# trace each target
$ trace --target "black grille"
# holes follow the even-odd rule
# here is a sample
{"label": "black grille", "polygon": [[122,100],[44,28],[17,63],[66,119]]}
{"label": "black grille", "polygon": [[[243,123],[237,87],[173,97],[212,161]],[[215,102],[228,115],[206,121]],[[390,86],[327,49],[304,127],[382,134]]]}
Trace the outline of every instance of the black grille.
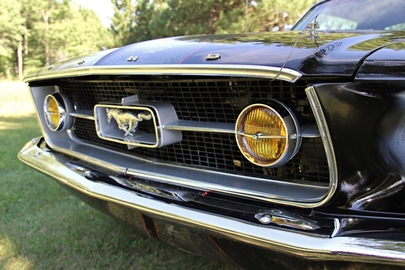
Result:
{"label": "black grille", "polygon": [[[129,79],[112,79],[94,80],[72,79],[62,81],[58,83],[61,92],[71,99],[78,109],[92,110],[95,105],[102,102],[107,103],[115,103],[128,96],[137,95],[140,101],[161,101],[171,103],[175,108],[179,119],[186,120],[234,123],[242,109],[257,100],[270,98],[282,101],[294,110],[302,125],[315,126],[315,121],[310,109],[304,92],[305,82],[301,82],[294,84],[281,81],[273,81],[265,79],[227,78],[175,77],[133,77]],[[273,169],[263,168],[252,164],[245,159],[238,149],[234,135],[230,134],[183,132],[183,142],[156,149],[142,148],[137,148],[130,150],[124,145],[103,140],[98,137],[95,131],[94,121],[76,118],[73,130],[76,137],[84,141],[114,150],[150,159],[202,168],[207,168],[257,177],[274,178],[286,181],[312,181],[328,183],[329,179],[328,166],[321,138],[304,139],[300,150],[296,156],[286,164],[278,168]]]}

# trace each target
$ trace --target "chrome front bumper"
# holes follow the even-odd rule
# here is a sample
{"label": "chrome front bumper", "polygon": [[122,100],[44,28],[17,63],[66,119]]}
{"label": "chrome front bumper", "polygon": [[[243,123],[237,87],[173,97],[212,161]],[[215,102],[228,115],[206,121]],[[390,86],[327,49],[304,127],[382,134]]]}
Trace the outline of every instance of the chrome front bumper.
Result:
{"label": "chrome front bumper", "polygon": [[332,260],[400,265],[405,265],[405,243],[378,239],[372,239],[348,237],[321,238],[284,230],[269,228],[201,211],[140,196],[135,193],[125,189],[100,182],[94,182],[66,167],[64,163],[59,161],[55,153],[41,149],[38,145],[39,140],[34,139],[21,150],[18,156],[21,161],[41,172],[50,176],[61,183],[74,189],[88,196],[123,205],[150,216],[193,227],[232,239],[259,246],[273,251],[319,261],[326,260]]}

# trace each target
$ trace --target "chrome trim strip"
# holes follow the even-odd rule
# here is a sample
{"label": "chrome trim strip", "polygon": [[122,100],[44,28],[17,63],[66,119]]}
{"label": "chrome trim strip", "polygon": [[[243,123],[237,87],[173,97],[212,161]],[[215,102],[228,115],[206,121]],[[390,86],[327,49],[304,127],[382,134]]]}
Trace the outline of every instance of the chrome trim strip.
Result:
{"label": "chrome trim strip", "polygon": [[142,197],[133,192],[124,189],[99,182],[92,182],[79,174],[67,168],[64,164],[59,162],[52,153],[40,149],[34,144],[37,142],[31,141],[19,152],[19,159],[28,165],[52,177],[61,183],[70,187],[88,196],[126,206],[156,218],[194,227],[240,241],[269,249],[279,253],[284,253],[312,260],[336,260],[371,263],[380,263],[405,266],[405,252],[403,242],[375,239],[348,237],[323,238],[281,229],[268,227],[234,219],[159,201],[151,198]]}
{"label": "chrome trim strip", "polygon": [[[317,206],[318,202],[322,200],[329,189],[327,186],[316,186],[303,183],[285,182],[276,180],[256,178],[233,174],[229,174],[212,170],[206,170],[169,164],[165,164],[133,157],[89,145],[76,141],[77,145],[72,145],[69,141],[65,141],[71,148],[67,149],[66,145],[61,147],[53,145],[49,146],[56,152],[52,155],[56,161],[56,154],[61,153],[82,160],[111,171],[132,176],[146,180],[172,184],[204,191],[209,190],[213,192],[238,196],[264,201],[305,208],[311,208]],[[103,157],[103,161],[99,159],[95,157]],[[252,186],[248,190],[247,186]],[[41,151],[38,148],[36,152]]]}
{"label": "chrome trim strip", "polygon": [[[134,166],[127,169],[126,174],[146,180],[168,183],[180,186],[192,188],[204,191],[208,191],[237,196],[264,201],[277,203],[285,205],[292,205],[305,208],[312,207],[325,196],[328,188],[324,186],[316,186],[300,183],[292,183],[279,181],[268,179],[262,179],[239,175],[228,174],[212,170],[212,171],[193,168],[187,168],[180,166],[163,164],[155,163],[138,168]],[[246,188],[248,183],[255,188],[250,189]]]}
{"label": "chrome trim strip", "polygon": [[331,138],[329,131],[324,113],[320,102],[318,98],[314,87],[311,86],[305,89],[308,99],[316,120],[324,146],[329,168],[330,181],[328,194],[325,197],[318,205],[322,205],[328,202],[336,191],[338,183],[338,174],[336,160]]}
{"label": "chrome trim strip", "polygon": [[[201,132],[224,133],[235,134],[235,124],[228,123],[206,122],[186,120],[180,120],[163,125],[162,129],[185,131]],[[320,133],[318,129],[314,127],[301,127],[301,137],[306,138],[315,138],[320,137]]]}
{"label": "chrome trim strip", "polygon": [[[225,133],[234,134],[235,132],[234,124],[226,123],[208,122],[204,122],[184,120],[177,120],[179,121],[169,123],[162,126],[162,129],[183,131],[204,132],[221,133]],[[306,138],[315,138],[320,137],[320,133],[318,129],[313,127],[301,127],[301,137]],[[94,121],[95,119],[94,115],[89,115],[82,112],[78,111],[75,113],[68,114],[74,117],[81,118]]]}
{"label": "chrome trim strip", "polygon": [[235,124],[228,123],[206,122],[186,120],[179,120],[174,122],[173,122],[163,125],[163,129],[173,130],[188,131],[202,132],[223,133],[227,133],[234,134],[235,132]]}
{"label": "chrome trim strip", "polygon": [[92,110],[77,110],[74,112],[69,113],[69,115],[74,117],[81,118],[89,120],[95,120],[94,113]]}
{"label": "chrome trim strip", "polygon": [[174,64],[170,65],[133,65],[121,66],[123,65],[105,66],[77,67],[59,70],[44,70],[40,73],[35,75],[30,75],[24,79],[25,82],[29,82],[37,80],[45,80],[70,77],[74,77],[94,75],[172,75],[184,75],[229,76],[252,77],[257,77],[273,79],[277,77],[278,80],[282,80],[290,82],[294,82],[300,78],[302,74],[296,71],[287,68],[271,67],[255,65],[230,65],[208,64]]}
{"label": "chrome trim strip", "polygon": [[306,138],[319,138],[321,136],[320,133],[319,129],[315,127],[309,127],[301,126],[301,137]]}
{"label": "chrome trim strip", "polygon": [[192,194],[187,191],[175,190],[176,189],[165,188],[154,186],[149,183],[149,184],[140,183],[139,181],[130,181],[126,179],[113,176],[109,177],[119,184],[125,186],[134,190],[139,191],[156,196],[162,197],[168,199],[184,202],[187,202],[194,199],[195,195]]}

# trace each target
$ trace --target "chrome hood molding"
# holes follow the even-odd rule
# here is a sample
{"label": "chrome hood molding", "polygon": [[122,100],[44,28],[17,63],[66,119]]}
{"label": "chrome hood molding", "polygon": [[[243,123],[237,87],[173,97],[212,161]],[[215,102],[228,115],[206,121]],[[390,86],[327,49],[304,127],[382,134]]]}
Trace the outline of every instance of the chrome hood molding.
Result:
{"label": "chrome hood molding", "polygon": [[296,71],[286,68],[271,67],[254,65],[209,65],[187,64],[183,64],[181,65],[147,65],[125,66],[97,66],[71,67],[64,69],[59,69],[51,71],[43,71],[30,75],[25,78],[25,82],[30,82],[53,79],[99,75],[146,75],[181,75],[216,76],[257,77],[282,80],[290,82],[295,82],[303,75]]}

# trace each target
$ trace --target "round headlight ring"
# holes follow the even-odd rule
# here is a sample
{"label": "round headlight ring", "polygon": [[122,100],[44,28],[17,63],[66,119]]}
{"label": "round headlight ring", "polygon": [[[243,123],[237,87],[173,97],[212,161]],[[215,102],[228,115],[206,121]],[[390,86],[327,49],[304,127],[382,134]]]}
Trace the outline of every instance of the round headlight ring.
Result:
{"label": "round headlight ring", "polygon": [[297,152],[300,146],[301,140],[301,135],[297,119],[291,109],[279,101],[273,100],[266,100],[246,107],[239,115],[236,124],[236,140],[239,148],[243,155],[253,164],[264,167],[277,167],[282,165],[289,161]]}
{"label": "round headlight ring", "polygon": [[45,121],[48,127],[52,131],[60,131],[65,130],[70,127],[72,122],[72,117],[68,116],[68,111],[72,109],[68,101],[59,93],[54,93],[46,96],[44,102],[44,115]]}

